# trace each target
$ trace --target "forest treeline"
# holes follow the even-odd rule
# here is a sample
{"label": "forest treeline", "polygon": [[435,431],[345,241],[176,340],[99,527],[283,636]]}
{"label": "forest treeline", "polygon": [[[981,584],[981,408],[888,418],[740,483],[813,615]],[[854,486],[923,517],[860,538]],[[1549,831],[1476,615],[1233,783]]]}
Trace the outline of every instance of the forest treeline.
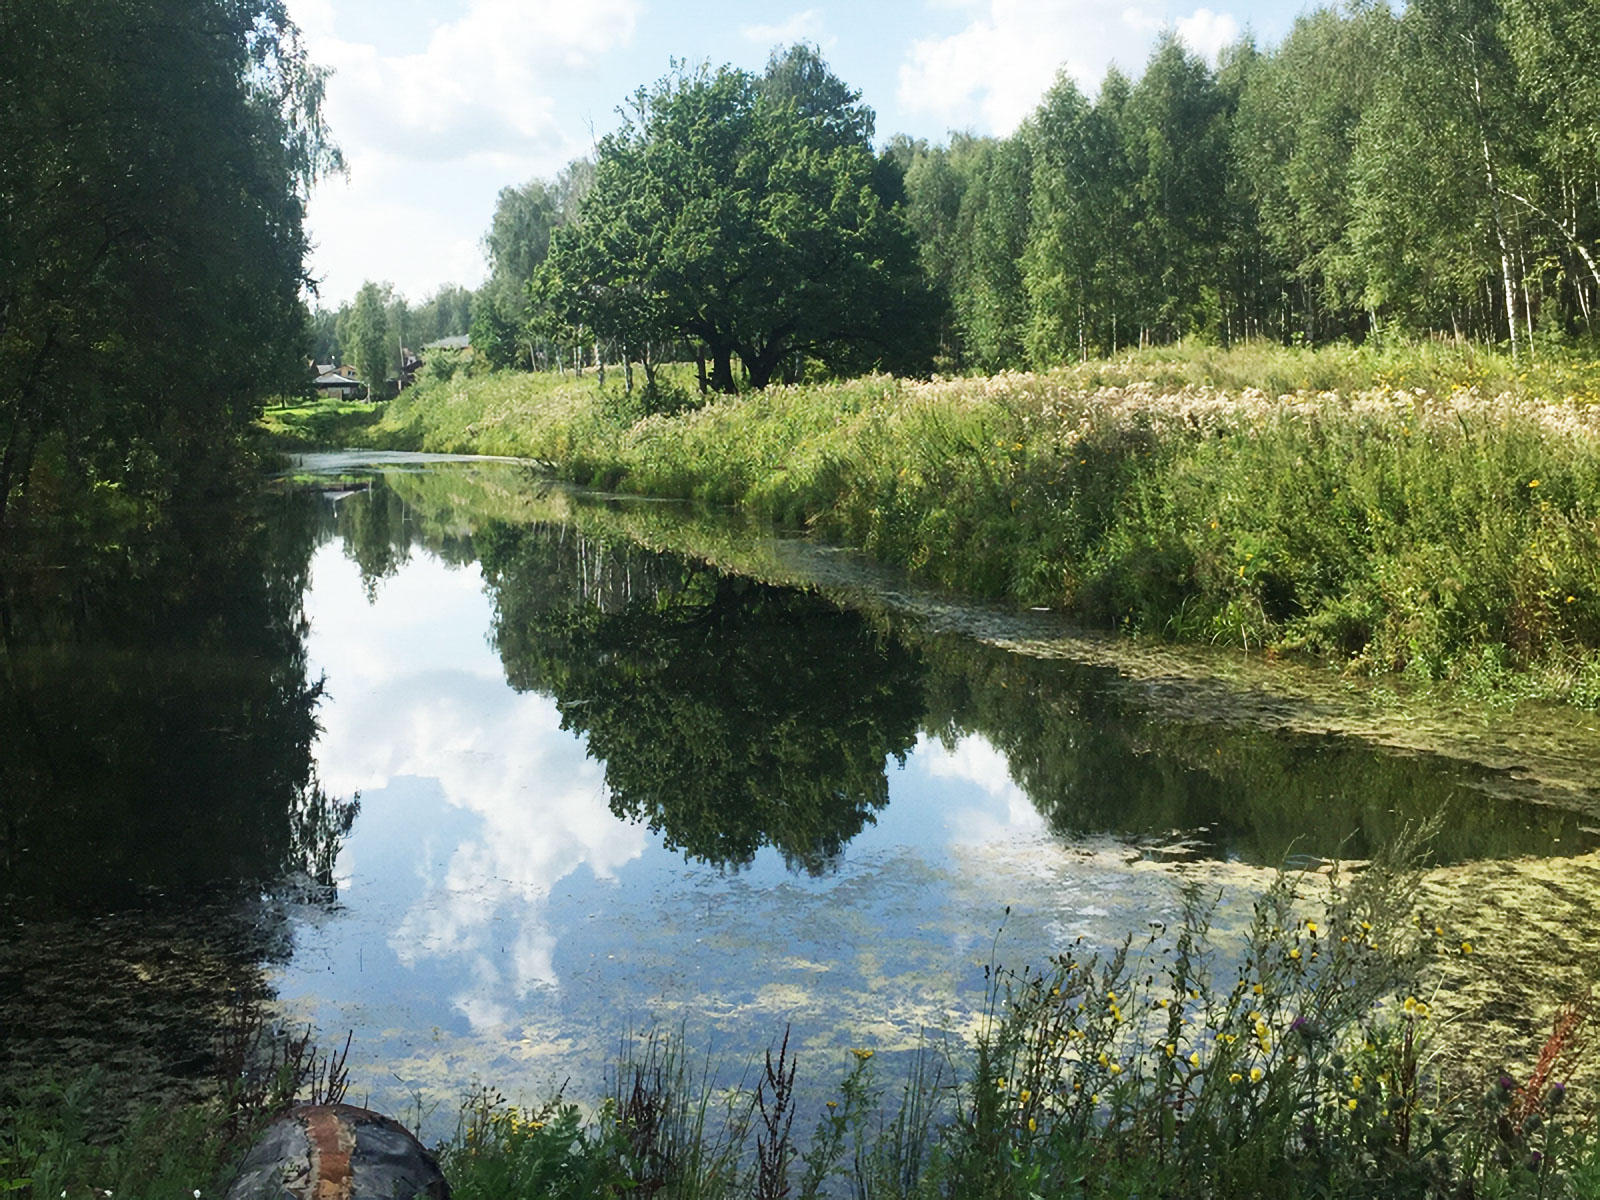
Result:
{"label": "forest treeline", "polygon": [[[504,189],[485,243],[493,273],[470,310],[474,344],[497,365],[547,366],[579,357],[683,357],[734,349],[756,387],[807,365],[989,371],[1049,365],[1187,338],[1305,343],[1438,335],[1502,344],[1518,355],[1595,332],[1600,279],[1600,7],[1587,0],[1414,0],[1401,11],[1363,1],[1304,13],[1279,45],[1263,48],[1247,35],[1209,65],[1170,34],[1159,41],[1137,79],[1112,68],[1091,97],[1064,73],[1010,138],[954,134],[941,146],[897,135],[871,151],[872,111],[804,45],[775,53],[764,74],[683,69],[632,97],[621,130],[557,178]],[[759,312],[764,325],[753,335],[716,316],[723,303]],[[864,262],[895,287],[868,289],[853,267]],[[807,213],[783,224],[785,200]]]}

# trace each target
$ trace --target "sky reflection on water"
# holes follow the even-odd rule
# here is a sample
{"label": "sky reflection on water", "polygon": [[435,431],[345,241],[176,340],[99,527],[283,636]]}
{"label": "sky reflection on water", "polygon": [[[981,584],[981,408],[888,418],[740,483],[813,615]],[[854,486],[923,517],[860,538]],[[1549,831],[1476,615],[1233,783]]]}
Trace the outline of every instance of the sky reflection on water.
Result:
{"label": "sky reflection on water", "polygon": [[660,836],[611,814],[602,771],[547,697],[513,692],[486,634],[493,612],[477,566],[451,566],[421,550],[380,585],[370,606],[358,571],[336,539],[316,551],[307,598],[311,668],[328,676],[317,755],[321,779],[335,793],[361,792],[361,816],[339,859],[340,908],[303,914],[293,958],[274,980],[287,1007],[328,1031],[355,1028],[356,1091],[394,1109],[420,1093],[441,1122],[474,1077],[530,1099],[570,1076],[574,1096],[592,1095],[625,1033],[654,1026],[685,1029],[691,1045],[740,1062],[792,1026],[818,1083],[832,1075],[850,1043],[905,1050],[922,1035],[969,1028],[998,926],[1006,922],[1000,948],[1033,956],[1080,936],[1104,945],[1176,912],[1170,873],[1107,837],[1064,846],[1011,778],[1005,757],[980,736],[966,735],[950,748],[921,736],[902,767],[888,761],[890,801],[827,872],[793,872],[771,847],[737,870],[698,864],[664,848]]}

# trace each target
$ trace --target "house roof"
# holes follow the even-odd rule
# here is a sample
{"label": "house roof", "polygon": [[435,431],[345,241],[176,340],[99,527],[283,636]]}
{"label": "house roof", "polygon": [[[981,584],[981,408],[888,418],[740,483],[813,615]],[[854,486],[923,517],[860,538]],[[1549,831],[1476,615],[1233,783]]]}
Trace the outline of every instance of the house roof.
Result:
{"label": "house roof", "polygon": [[353,387],[361,385],[359,380],[343,375],[334,370],[317,376],[313,381],[313,386],[320,387]]}

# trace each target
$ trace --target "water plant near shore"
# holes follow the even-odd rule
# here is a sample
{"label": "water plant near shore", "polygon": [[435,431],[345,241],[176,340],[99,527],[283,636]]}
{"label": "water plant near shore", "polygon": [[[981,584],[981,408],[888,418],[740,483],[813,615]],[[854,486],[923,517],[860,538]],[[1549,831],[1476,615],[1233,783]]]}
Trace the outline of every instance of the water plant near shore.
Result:
{"label": "water plant near shore", "polygon": [[[988,1006],[972,1037],[896,1059],[856,1046],[833,1094],[811,1098],[795,1082],[811,1063],[785,1039],[730,1082],[710,1056],[690,1054],[681,1034],[648,1032],[628,1041],[600,1104],[587,1110],[559,1095],[528,1107],[481,1088],[463,1105],[458,1133],[440,1149],[458,1200],[524,1195],[555,1197],[648,1196],[661,1200],[857,1196],[1009,1200],[1040,1196],[1328,1197],[1589,1196],[1600,1183],[1592,1100],[1568,1075],[1586,1044],[1587,996],[1562,1007],[1544,1044],[1526,1063],[1493,1065],[1430,982],[1475,966],[1479,949],[1421,910],[1413,854],[1384,856],[1354,873],[1282,873],[1258,899],[1246,928],[1214,928],[1209,897],[1190,891],[1181,921],[1102,952],[1074,944],[1035,967],[989,963]],[[144,1116],[107,1141],[90,1139],[81,1118],[95,1105],[95,1084],[7,1105],[0,1117],[1,1186],[24,1197],[113,1193],[122,1199],[220,1194],[239,1146],[229,1143],[212,1104]]]}
{"label": "water plant near shore", "polygon": [[[469,1106],[451,1157],[459,1195],[507,1194],[474,1180],[503,1180],[516,1164],[537,1164],[549,1195],[590,1195],[588,1180],[662,1197],[825,1196],[1020,1198],[1045,1195],[1230,1197],[1585,1196],[1599,1178],[1590,1122],[1561,1080],[1581,1046],[1587,1003],[1569,1004],[1525,1078],[1495,1073],[1487,1088],[1467,1086],[1456,1056],[1466,1049],[1418,994],[1435,956],[1470,957],[1470,948],[1415,912],[1411,873],[1380,863],[1313,896],[1309,876],[1283,875],[1261,898],[1243,935],[1213,933],[1205,898],[1191,895],[1183,924],[1097,956],[1078,946],[1037,969],[991,965],[988,1013],[970,1046],[927,1048],[914,1058],[896,1104],[885,1105],[877,1055],[858,1046],[806,1145],[791,1145],[785,1116],[793,1101],[795,1064],[785,1040],[754,1083],[726,1087],[684,1070],[681,1046],[649,1037],[591,1123],[571,1105],[525,1111],[492,1099]],[[582,1166],[557,1167],[574,1154]]]}

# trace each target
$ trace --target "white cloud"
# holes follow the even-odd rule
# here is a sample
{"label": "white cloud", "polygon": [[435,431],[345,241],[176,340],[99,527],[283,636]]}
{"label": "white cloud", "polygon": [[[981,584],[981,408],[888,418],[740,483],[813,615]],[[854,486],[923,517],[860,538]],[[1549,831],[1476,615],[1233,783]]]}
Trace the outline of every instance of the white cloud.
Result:
{"label": "white cloud", "polygon": [[[587,0],[582,4],[509,0],[470,0],[461,14],[432,28],[420,52],[390,53],[370,42],[345,39],[336,29],[333,0],[290,0],[313,60],[330,69],[324,113],[349,163],[348,181],[328,180],[313,196],[307,221],[317,249],[312,270],[325,281],[322,304],[349,298],[365,278],[392,280],[414,302],[443,282],[478,283],[485,272],[477,242],[488,225],[498,188],[553,171],[588,149],[559,112],[560,99],[596,61],[633,40],[642,0]],[[452,190],[451,200],[439,204],[437,192]],[[417,193],[434,192],[419,203]]]}
{"label": "white cloud", "polygon": [[797,42],[810,42],[826,50],[837,39],[825,38],[823,15],[820,9],[811,8],[795,13],[783,21],[769,24],[753,24],[741,26],[740,34],[745,40],[763,48],[778,46],[787,46]]}
{"label": "white cloud", "polygon": [[1012,777],[1009,762],[1004,753],[979,734],[963,736],[951,750],[924,735],[919,737],[916,754],[918,765],[933,777],[960,780],[975,786],[994,803],[951,812],[948,818],[954,842],[966,844],[1009,841],[1021,833],[1037,834],[1044,830],[1045,824],[1041,815]]}
{"label": "white cloud", "polygon": [[1177,21],[1175,26],[1179,36],[1187,46],[1210,62],[1214,62],[1222,49],[1239,38],[1241,31],[1239,23],[1231,14],[1214,12],[1203,7],[1190,16]]}
{"label": "white cloud", "polygon": [[[1092,96],[1112,63],[1133,74],[1140,70],[1155,35],[1168,24],[1156,11],[1137,4],[1117,9],[1091,0],[987,0],[961,5],[972,15],[966,27],[946,37],[915,40],[899,70],[898,100],[909,111],[932,115],[956,127],[979,113],[978,132],[1008,135],[1038,104],[1061,71]],[[1239,33],[1234,17],[1203,8],[1172,25],[1189,46],[1208,57]]]}

